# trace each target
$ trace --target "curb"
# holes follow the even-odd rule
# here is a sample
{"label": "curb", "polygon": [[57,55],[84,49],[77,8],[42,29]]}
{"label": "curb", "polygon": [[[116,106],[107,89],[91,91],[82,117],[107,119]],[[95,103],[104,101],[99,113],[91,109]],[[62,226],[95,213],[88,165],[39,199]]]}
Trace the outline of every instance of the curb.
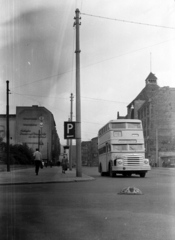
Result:
{"label": "curb", "polygon": [[77,179],[70,179],[51,181],[35,182],[12,182],[0,183],[0,186],[9,185],[21,185],[36,184],[47,184],[62,183],[77,182],[82,182],[95,180],[95,178],[89,177],[91,178]]}

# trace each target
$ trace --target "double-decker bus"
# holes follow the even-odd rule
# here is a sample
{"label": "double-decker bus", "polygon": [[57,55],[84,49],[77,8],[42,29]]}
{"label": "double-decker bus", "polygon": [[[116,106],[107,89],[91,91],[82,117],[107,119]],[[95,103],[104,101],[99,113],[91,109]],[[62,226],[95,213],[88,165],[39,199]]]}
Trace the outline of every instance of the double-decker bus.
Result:
{"label": "double-decker bus", "polygon": [[142,121],[135,119],[118,119],[116,120],[112,120],[99,130],[98,135],[98,140],[99,162],[99,171],[101,174],[101,176],[108,174],[113,177],[117,174],[121,174],[124,176],[130,176],[133,174],[140,175],[140,177],[145,177],[147,171],[151,170],[150,164],[148,159],[145,159],[145,152],[143,132],[142,125]]}

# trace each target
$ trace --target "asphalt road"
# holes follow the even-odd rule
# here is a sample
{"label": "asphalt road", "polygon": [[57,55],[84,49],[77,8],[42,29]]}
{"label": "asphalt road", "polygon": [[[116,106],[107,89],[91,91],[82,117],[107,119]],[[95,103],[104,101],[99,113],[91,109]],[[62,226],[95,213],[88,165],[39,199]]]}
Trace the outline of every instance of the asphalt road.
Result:
{"label": "asphalt road", "polygon": [[[97,168],[83,168],[84,173],[95,177],[95,180],[87,182],[58,183],[54,184],[32,185],[0,186],[0,240],[7,240],[74,240],[141,240],[175,240],[175,169],[167,170],[162,170],[154,169],[144,178],[137,177],[125,178],[119,176],[115,178],[105,177],[101,177],[97,171]],[[119,195],[120,190],[128,186],[137,187],[143,192],[143,195]]]}

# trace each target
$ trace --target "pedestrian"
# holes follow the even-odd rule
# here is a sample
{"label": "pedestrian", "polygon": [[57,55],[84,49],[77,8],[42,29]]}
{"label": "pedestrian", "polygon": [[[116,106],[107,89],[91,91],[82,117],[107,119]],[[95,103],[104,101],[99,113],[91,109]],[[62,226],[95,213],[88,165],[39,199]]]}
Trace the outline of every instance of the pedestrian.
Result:
{"label": "pedestrian", "polygon": [[35,164],[35,171],[36,175],[38,175],[40,166],[41,166],[42,162],[42,155],[39,151],[39,149],[37,148],[33,155],[34,156]]}
{"label": "pedestrian", "polygon": [[67,166],[68,160],[66,156],[64,154],[62,161],[62,173],[66,174],[65,173],[66,169],[67,171]]}
{"label": "pedestrian", "polygon": [[51,159],[50,161],[50,167],[54,166],[53,165],[53,163]]}

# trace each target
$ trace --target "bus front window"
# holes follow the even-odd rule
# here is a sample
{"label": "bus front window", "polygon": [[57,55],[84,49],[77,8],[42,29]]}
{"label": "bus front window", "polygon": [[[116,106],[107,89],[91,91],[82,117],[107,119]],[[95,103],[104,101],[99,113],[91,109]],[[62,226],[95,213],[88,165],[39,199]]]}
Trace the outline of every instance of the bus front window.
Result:
{"label": "bus front window", "polygon": [[114,145],[113,146],[113,151],[120,151],[127,150],[127,145],[125,144],[116,144]]}
{"label": "bus front window", "polygon": [[141,144],[136,144],[138,145],[133,144],[129,144],[129,150],[134,150],[135,151],[139,150],[143,150],[143,145]]}

